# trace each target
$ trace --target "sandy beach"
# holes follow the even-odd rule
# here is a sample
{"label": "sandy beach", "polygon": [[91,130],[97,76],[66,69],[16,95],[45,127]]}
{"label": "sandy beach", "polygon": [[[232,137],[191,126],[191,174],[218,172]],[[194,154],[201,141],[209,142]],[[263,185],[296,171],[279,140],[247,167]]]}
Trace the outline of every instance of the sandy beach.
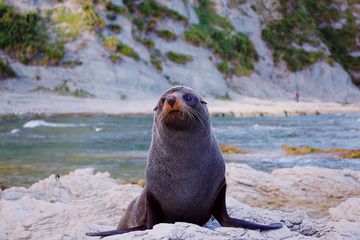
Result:
{"label": "sandy beach", "polygon": [[[42,114],[46,115],[69,114],[102,114],[119,115],[142,114],[151,114],[157,100],[157,97],[150,96],[134,98],[124,100],[116,99],[88,98],[79,98],[43,93],[18,93],[3,91],[0,97],[0,115],[25,115]],[[235,96],[233,100],[229,100],[207,99],[209,111],[214,115],[256,116],[281,116],[326,114],[349,113],[360,113],[360,103],[350,104],[345,104],[333,102],[325,102],[305,100],[298,102],[287,100],[263,100],[254,98],[239,96]]]}

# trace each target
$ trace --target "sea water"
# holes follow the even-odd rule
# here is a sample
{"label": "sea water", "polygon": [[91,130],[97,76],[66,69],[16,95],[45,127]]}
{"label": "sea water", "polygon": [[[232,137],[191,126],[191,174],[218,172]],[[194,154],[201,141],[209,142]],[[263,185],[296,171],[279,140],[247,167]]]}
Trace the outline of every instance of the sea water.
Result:
{"label": "sea water", "polygon": [[[152,116],[93,116],[89,117],[79,116],[69,116],[65,117],[51,117],[36,119],[0,120],[0,184],[13,185],[27,185],[53,174],[65,174],[77,168],[91,167],[98,171],[109,171],[112,177],[127,182],[143,178],[147,154],[151,139]],[[336,115],[303,116],[293,117],[212,117],[214,131],[219,143],[231,144],[252,152],[248,154],[224,155],[225,161],[230,162],[245,163],[256,169],[268,172],[276,168],[300,166],[315,166],[331,168],[347,168],[360,170],[360,159],[342,159],[333,154],[315,154],[299,156],[288,156],[280,149],[284,145],[298,146],[307,145],[320,148],[337,148],[360,149],[360,115],[344,114]]]}

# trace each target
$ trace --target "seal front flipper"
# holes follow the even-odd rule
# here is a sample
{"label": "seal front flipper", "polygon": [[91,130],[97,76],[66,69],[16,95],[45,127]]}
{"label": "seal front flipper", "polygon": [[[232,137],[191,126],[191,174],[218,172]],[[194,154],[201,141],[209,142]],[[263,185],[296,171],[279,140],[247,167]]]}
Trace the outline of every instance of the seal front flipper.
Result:
{"label": "seal front flipper", "polygon": [[86,236],[100,236],[101,238],[114,235],[128,233],[128,232],[137,231],[145,230],[147,228],[144,226],[138,226],[140,227],[136,227],[123,230],[113,230],[109,231],[99,232],[86,233]]}
{"label": "seal front flipper", "polygon": [[228,227],[237,227],[255,230],[269,230],[278,229],[282,227],[282,223],[272,223],[268,225],[265,225],[246,221],[230,217],[227,212],[225,199],[226,191],[226,182],[224,181],[221,186],[220,190],[214,203],[212,211],[212,215],[216,218],[221,225],[221,226]]}
{"label": "seal front flipper", "polygon": [[128,233],[128,232],[145,230],[148,229],[152,229],[153,226],[161,222],[163,216],[162,211],[160,204],[153,195],[152,193],[144,189],[140,196],[131,202],[128,207],[125,214],[121,219],[116,230],[100,232],[86,233],[86,236],[100,236],[101,238],[114,235]]}

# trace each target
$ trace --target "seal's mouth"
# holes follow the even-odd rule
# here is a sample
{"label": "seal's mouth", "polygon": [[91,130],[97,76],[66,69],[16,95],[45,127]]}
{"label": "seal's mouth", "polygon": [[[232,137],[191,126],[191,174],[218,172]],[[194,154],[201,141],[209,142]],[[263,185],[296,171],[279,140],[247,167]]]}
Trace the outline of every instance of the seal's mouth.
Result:
{"label": "seal's mouth", "polygon": [[169,125],[167,126],[172,126],[183,125],[186,119],[185,115],[181,109],[170,109],[172,110],[165,111],[163,117],[165,124]]}
{"label": "seal's mouth", "polygon": [[169,120],[171,119],[172,120],[176,120],[176,119],[180,120],[184,120],[184,116],[183,112],[179,109],[173,109],[175,110],[170,110],[164,113],[165,117]]}
{"label": "seal's mouth", "polygon": [[166,113],[171,114],[175,114],[180,113],[182,112],[178,109],[174,110],[176,109],[172,110],[171,110]]}

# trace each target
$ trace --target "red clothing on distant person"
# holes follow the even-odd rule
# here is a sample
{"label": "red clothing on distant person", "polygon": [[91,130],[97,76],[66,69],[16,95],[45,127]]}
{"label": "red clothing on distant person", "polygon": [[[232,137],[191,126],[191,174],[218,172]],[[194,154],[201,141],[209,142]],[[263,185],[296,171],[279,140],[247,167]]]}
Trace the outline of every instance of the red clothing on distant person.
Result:
{"label": "red clothing on distant person", "polygon": [[298,90],[297,90],[295,94],[295,98],[298,103],[299,101],[300,94]]}

